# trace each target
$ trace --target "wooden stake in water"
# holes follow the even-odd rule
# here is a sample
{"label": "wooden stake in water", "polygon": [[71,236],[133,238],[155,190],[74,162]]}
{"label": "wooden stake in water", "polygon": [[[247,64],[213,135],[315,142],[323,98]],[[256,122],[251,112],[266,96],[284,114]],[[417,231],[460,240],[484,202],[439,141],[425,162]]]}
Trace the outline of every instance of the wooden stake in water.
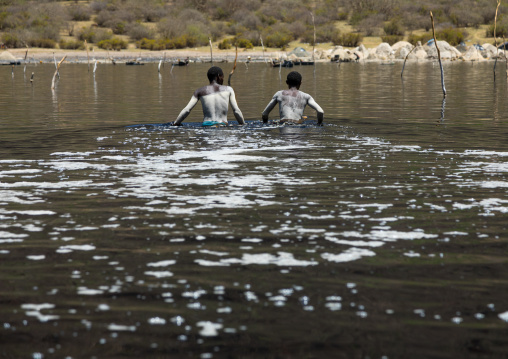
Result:
{"label": "wooden stake in water", "polygon": [[265,55],[265,50],[262,37],[260,34],[260,40],[262,48],[263,54],[263,58],[266,65],[267,61]]}
{"label": "wooden stake in water", "polygon": [[435,34],[434,18],[433,15],[432,11],[430,11],[430,15],[432,23],[432,29],[434,42],[437,50],[439,64],[440,66],[441,75],[441,79],[442,89],[444,97],[446,97],[446,92],[444,78],[444,73],[442,64],[441,60],[440,51],[438,46],[437,41]]}
{"label": "wooden stake in water", "polygon": [[231,86],[231,81],[232,75],[233,75],[237,65],[238,49],[237,45],[236,47],[235,45],[236,53],[236,54],[233,68],[229,75],[228,80],[228,86]]}
{"label": "wooden stake in water", "polygon": [[55,70],[56,68],[58,78],[60,78],[60,76],[58,70],[57,64],[54,52],[53,54],[54,60]]}
{"label": "wooden stake in water", "polygon": [[90,70],[90,62],[89,51],[86,39],[84,42],[84,44],[86,49],[87,55],[88,69],[88,73]]}
{"label": "wooden stake in water", "polygon": [[401,77],[402,79],[405,67],[406,62],[409,56],[414,49],[416,49],[416,46],[414,46],[406,56],[404,60],[403,67],[401,73]]}
{"label": "wooden stake in water", "polygon": [[495,42],[494,46],[496,47],[496,57],[494,66],[493,70],[494,76],[494,82],[496,78],[496,69],[498,57],[497,38],[497,20],[498,10],[500,6],[501,2],[501,0],[497,0],[497,5],[495,15],[494,37]]}
{"label": "wooden stake in water", "polygon": [[209,39],[209,44],[210,48],[211,60],[212,66],[213,64],[213,58],[212,43],[210,36]]}
{"label": "wooden stake in water", "polygon": [[[67,55],[65,55],[60,61],[57,66],[56,70],[53,77],[51,89],[55,89],[55,80],[58,73],[59,69],[61,65],[64,61],[66,59]],[[32,76],[33,78],[33,74],[32,72]]]}
{"label": "wooden stake in water", "polygon": [[30,80],[31,85],[33,86],[34,78],[34,72],[32,72]]}
{"label": "wooden stake in water", "polygon": [[506,65],[506,69],[507,79],[508,81],[508,58],[506,52],[506,41],[504,35],[503,37],[503,49]]}
{"label": "wooden stake in water", "polygon": [[24,59],[24,75],[26,72],[26,63],[28,55],[28,49],[29,51],[28,45],[26,46],[27,48]]}
{"label": "wooden stake in water", "polygon": [[310,14],[312,19],[313,27],[313,50],[312,57],[313,63],[315,60],[315,52],[316,34],[315,19],[313,14],[311,11]]}

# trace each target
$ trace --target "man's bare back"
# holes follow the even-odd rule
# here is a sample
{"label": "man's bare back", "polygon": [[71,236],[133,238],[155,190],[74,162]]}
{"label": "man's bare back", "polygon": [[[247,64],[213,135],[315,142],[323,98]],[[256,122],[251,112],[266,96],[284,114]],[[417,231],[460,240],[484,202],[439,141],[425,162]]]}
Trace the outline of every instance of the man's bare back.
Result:
{"label": "man's bare back", "polygon": [[[268,115],[277,104],[279,104],[279,112],[280,120],[289,122],[298,123],[303,122],[303,113],[306,105],[308,105],[317,112],[318,124],[322,124],[324,113],[322,109],[310,95],[299,90],[301,82],[301,75],[295,72],[293,72],[288,75],[288,80],[287,82],[289,89],[280,91],[275,94],[261,115],[264,122],[268,122]],[[296,79],[292,79],[291,76],[296,76]],[[299,76],[293,74],[298,74]]]}
{"label": "man's bare back", "polygon": [[244,125],[245,121],[236,101],[234,90],[231,87],[223,85],[224,76],[221,69],[216,67],[212,67],[207,74],[210,80],[210,84],[206,86],[202,87],[195,91],[191,99],[185,108],[181,112],[174,123],[172,125],[178,126],[189,114],[198,101],[201,100],[204,118],[203,123],[207,123],[228,124],[227,117],[229,103],[233,110],[234,115],[240,125]]}

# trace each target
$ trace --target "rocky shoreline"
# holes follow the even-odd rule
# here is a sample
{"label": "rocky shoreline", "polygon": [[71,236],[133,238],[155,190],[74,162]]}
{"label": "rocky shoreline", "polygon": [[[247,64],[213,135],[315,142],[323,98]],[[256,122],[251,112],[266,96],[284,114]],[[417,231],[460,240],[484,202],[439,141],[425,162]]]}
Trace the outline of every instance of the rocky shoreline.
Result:
{"label": "rocky shoreline", "polygon": [[[211,62],[210,51],[189,49],[158,51],[132,50],[112,51],[100,50],[87,53],[83,50],[37,49],[29,49],[26,63],[48,63],[58,61],[65,55],[67,63],[84,63],[97,61],[101,63],[125,63],[129,62],[148,63],[157,63],[162,60],[167,63],[177,63],[188,58],[192,62]],[[327,62],[331,61],[344,62],[387,62],[401,60],[416,61],[434,61],[438,58],[436,47],[433,42],[422,45],[413,46],[409,42],[401,41],[391,46],[387,43],[383,43],[374,48],[367,48],[362,45],[356,48],[346,48],[339,46],[328,49],[315,50],[314,60],[318,62]],[[460,45],[456,47],[450,45],[444,41],[438,41],[442,61],[485,61],[499,58],[505,59],[505,51],[490,44],[476,45]],[[304,57],[297,56],[294,51],[278,51],[240,50],[238,54],[238,62],[270,62],[274,60],[282,60],[312,59],[312,54],[306,53]],[[9,49],[0,51],[0,64],[25,63],[26,49]],[[235,58],[235,50],[217,50],[213,54],[213,62],[233,62]]]}

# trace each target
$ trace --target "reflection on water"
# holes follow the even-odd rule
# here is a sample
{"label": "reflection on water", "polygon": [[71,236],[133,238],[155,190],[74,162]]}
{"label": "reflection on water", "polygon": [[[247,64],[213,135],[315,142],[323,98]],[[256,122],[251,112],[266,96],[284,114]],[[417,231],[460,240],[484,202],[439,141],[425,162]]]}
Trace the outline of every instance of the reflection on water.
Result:
{"label": "reflection on water", "polygon": [[[400,67],[371,64],[318,64],[319,69],[303,68],[304,90],[311,93],[325,110],[325,127],[316,127],[314,113],[308,111],[309,121],[303,126],[262,125],[259,114],[280,85],[277,70],[284,77],[288,69],[273,69],[257,63],[237,70],[232,82],[248,125],[243,127],[200,128],[200,108],[196,108],[181,129],[150,124],[173,121],[194,90],[203,83],[206,65],[158,69],[157,64],[136,67],[104,66],[94,75],[87,72],[86,65],[69,64],[61,68],[61,77],[54,92],[50,88],[52,68],[45,65],[33,67],[38,80],[33,86],[18,75],[0,91],[3,130],[0,136],[0,269],[2,308],[2,354],[13,357],[154,356],[229,357],[428,357],[440,352],[440,357],[501,356],[507,351],[506,234],[508,151],[504,82],[487,83],[490,66],[467,67],[457,64],[446,67],[448,94],[446,105],[440,96],[439,69],[431,64],[406,64],[404,86],[400,82]],[[10,69],[0,69],[3,78],[11,77]]]}

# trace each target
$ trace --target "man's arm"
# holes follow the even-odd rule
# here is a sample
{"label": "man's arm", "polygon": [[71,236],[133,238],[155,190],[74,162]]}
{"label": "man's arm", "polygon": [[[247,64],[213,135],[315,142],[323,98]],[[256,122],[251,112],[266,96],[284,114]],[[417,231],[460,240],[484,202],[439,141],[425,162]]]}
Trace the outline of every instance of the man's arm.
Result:
{"label": "man's arm", "polygon": [[243,115],[236,101],[236,97],[233,89],[231,88],[230,92],[230,96],[229,98],[231,107],[232,107],[234,115],[236,119],[240,125],[244,125],[245,123]]}
{"label": "man's arm", "polygon": [[318,125],[322,124],[324,117],[324,112],[322,109],[312,97],[311,96],[308,102],[308,105],[315,110],[316,110],[317,114],[317,121]]}
{"label": "man's arm", "polygon": [[189,114],[190,112],[197,103],[199,99],[198,98],[195,94],[194,94],[191,99],[187,105],[180,113],[175,122],[172,123],[173,126],[179,126]]}
{"label": "man's arm", "polygon": [[264,123],[267,123],[268,121],[268,116],[269,114],[273,109],[277,103],[277,96],[274,96],[262,113],[262,119]]}

